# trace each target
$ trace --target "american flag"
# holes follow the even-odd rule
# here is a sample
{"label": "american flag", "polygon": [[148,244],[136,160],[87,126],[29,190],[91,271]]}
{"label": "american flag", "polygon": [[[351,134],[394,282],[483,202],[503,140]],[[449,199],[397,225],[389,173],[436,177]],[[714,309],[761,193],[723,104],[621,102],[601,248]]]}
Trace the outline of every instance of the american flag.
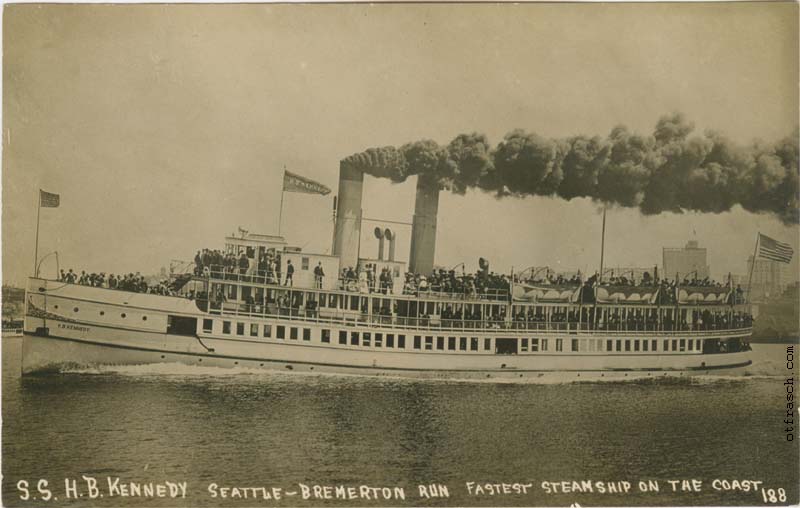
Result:
{"label": "american flag", "polygon": [[60,203],[60,196],[61,195],[47,192],[40,189],[40,206],[43,207],[53,207],[51,208],[59,207]]}
{"label": "american flag", "polygon": [[788,244],[779,242],[765,235],[759,233],[759,243],[758,256],[767,259],[787,263],[791,261],[793,254],[793,248]]}

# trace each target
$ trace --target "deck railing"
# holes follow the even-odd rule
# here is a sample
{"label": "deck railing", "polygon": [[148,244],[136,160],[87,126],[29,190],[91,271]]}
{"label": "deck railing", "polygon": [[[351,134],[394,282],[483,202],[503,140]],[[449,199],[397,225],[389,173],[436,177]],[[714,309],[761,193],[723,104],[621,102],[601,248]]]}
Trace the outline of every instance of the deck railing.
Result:
{"label": "deck railing", "polygon": [[576,322],[530,322],[510,321],[501,319],[465,320],[444,319],[437,317],[426,317],[418,318],[364,314],[356,311],[335,311],[327,309],[315,310],[271,307],[266,309],[258,305],[223,304],[213,303],[209,306],[203,301],[198,301],[198,307],[210,314],[225,317],[269,318],[287,321],[297,321],[327,324],[338,326],[371,326],[403,330],[444,331],[521,331],[541,333],[605,335],[683,335],[690,334],[698,336],[731,334],[746,335],[752,331],[751,325],[744,325],[733,328],[718,328],[711,325],[701,326],[689,324],[667,328],[662,324],[646,323],[632,326],[622,323],[610,326]]}

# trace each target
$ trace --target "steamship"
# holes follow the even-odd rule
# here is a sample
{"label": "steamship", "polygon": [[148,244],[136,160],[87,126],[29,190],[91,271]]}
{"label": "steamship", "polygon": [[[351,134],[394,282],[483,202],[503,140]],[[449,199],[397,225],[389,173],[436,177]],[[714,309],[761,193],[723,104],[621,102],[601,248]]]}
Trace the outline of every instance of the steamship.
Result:
{"label": "steamship", "polygon": [[[28,279],[23,346],[23,373],[58,370],[67,365],[81,366],[167,363],[301,372],[458,379],[595,378],[633,378],[743,372],[750,363],[748,341],[752,328],[749,305],[728,287],[602,284],[577,281],[556,283],[518,275],[508,278],[508,289],[451,292],[419,287],[410,292],[405,284],[406,263],[395,258],[396,233],[375,229],[379,243],[377,259],[360,258],[362,173],[341,167],[332,255],[310,253],[290,246],[282,236],[242,233],[226,237],[224,251],[248,262],[231,269],[190,264],[172,275],[173,296],[81,285],[36,276]],[[418,183],[408,268],[412,273],[429,273],[433,270],[438,192]],[[291,263],[294,269],[291,286],[262,264],[264,258],[280,259],[276,272],[285,276]],[[387,273],[392,281],[381,284],[365,273]],[[339,278],[345,268],[353,267],[357,278]],[[315,267],[322,267],[326,277],[315,276]]]}

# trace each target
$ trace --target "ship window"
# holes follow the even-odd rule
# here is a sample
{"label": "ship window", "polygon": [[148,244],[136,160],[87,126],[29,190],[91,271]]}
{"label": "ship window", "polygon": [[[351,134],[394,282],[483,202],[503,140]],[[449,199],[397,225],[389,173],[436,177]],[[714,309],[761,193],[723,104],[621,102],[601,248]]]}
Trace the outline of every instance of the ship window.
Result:
{"label": "ship window", "polygon": [[571,350],[572,352],[576,352],[579,351],[579,340],[577,339],[572,339],[571,342]]}
{"label": "ship window", "polygon": [[680,339],[679,344],[679,351],[685,351],[686,349],[686,340],[684,339]]}
{"label": "ship window", "polygon": [[57,309],[60,307],[56,304],[55,306],[54,304],[54,308]]}
{"label": "ship window", "polygon": [[414,335],[413,348],[416,349],[420,349],[421,347],[421,336],[416,335],[415,337]]}
{"label": "ship window", "polygon": [[285,326],[279,325],[276,328],[276,338],[279,339],[285,339]]}
{"label": "ship window", "polygon": [[122,318],[126,318],[126,313],[122,313],[121,316]]}
{"label": "ship window", "polygon": [[302,257],[301,260],[301,269],[304,270],[308,270],[309,268],[309,258],[307,257]]}
{"label": "ship window", "polygon": [[248,286],[243,286],[241,289],[241,298],[242,300],[246,300],[250,297],[251,293],[251,288]]}
{"label": "ship window", "polygon": [[228,285],[227,284],[228,290],[228,294],[227,298],[231,300],[235,300],[237,297],[237,286],[232,284]]}
{"label": "ship window", "polygon": [[700,339],[696,339],[696,350],[699,351],[701,350],[701,341]]}
{"label": "ship window", "polygon": [[451,350],[456,350],[456,337],[448,337],[448,349]]}
{"label": "ship window", "polygon": [[556,339],[555,342],[556,343],[555,350],[558,351],[563,351],[563,339]]}
{"label": "ship window", "polygon": [[362,345],[365,346],[370,346],[371,344],[371,333],[369,332],[364,332],[363,335]]}
{"label": "ship window", "polygon": [[541,339],[541,351],[548,351],[549,346],[548,345],[549,339]]}
{"label": "ship window", "polygon": [[76,307],[73,309],[76,313],[80,310],[78,309],[80,308]]}
{"label": "ship window", "polygon": [[654,340],[651,340],[651,350],[653,351],[657,351],[657,346],[658,342],[656,339],[652,339]]}
{"label": "ship window", "polygon": [[222,332],[225,334],[230,334],[231,332],[231,322],[229,321],[223,321],[223,325]]}
{"label": "ship window", "polygon": [[626,353],[631,351],[631,341],[629,340],[625,340],[624,344]]}
{"label": "ship window", "polygon": [[272,337],[271,336],[271,326],[270,324],[267,324],[263,325],[263,337],[268,338]]}
{"label": "ship window", "polygon": [[663,350],[666,351],[664,352],[669,351],[669,340],[664,340],[664,345]]}
{"label": "ship window", "polygon": [[646,352],[648,351],[649,340],[643,340],[642,343],[642,350]]}
{"label": "ship window", "polygon": [[356,345],[356,347],[359,343],[359,332],[357,332],[353,331],[352,333],[351,331],[351,342],[350,340],[351,345]]}
{"label": "ship window", "polygon": [[383,343],[383,334],[381,333],[377,333],[375,334],[375,338],[374,345],[377,347],[382,347]]}
{"label": "ship window", "polygon": [[293,340],[297,340],[298,338],[298,328],[296,327],[290,327],[290,339]]}
{"label": "ship window", "polygon": [[470,340],[470,349],[473,351],[477,351],[479,347],[479,341],[477,337],[472,337]]}
{"label": "ship window", "polygon": [[460,337],[459,342],[459,349],[463,351],[466,351],[467,349],[467,338],[465,337]]}
{"label": "ship window", "polygon": [[311,330],[308,328],[303,328],[303,340],[306,341],[310,341],[311,337]]}
{"label": "ship window", "polygon": [[613,340],[607,340],[606,343],[606,351],[613,351]]}
{"label": "ship window", "polygon": [[387,334],[386,339],[386,347],[391,348],[395,347],[394,346],[394,334]]}
{"label": "ship window", "polygon": [[398,338],[397,347],[403,349],[405,348],[405,335],[398,335]]}
{"label": "ship window", "polygon": [[329,305],[327,305],[331,308],[336,308],[337,306],[337,295],[335,294],[330,294],[328,298],[329,298]]}
{"label": "ship window", "polygon": [[528,350],[528,339],[526,338],[522,338],[521,340],[520,347],[520,351],[523,352],[527,352]]}
{"label": "ship window", "polygon": [[195,336],[197,329],[197,319],[188,317],[169,315],[167,322],[167,333],[170,334],[190,336]]}
{"label": "ship window", "polygon": [[672,351],[677,351],[678,349],[678,340],[673,338],[671,346]]}
{"label": "ship window", "polygon": [[688,349],[689,351],[693,351],[694,347],[694,341],[692,340],[688,340]]}
{"label": "ship window", "polygon": [[[105,314],[104,311],[100,311],[99,314],[102,316]],[[57,309],[57,306],[56,307]]]}
{"label": "ship window", "polygon": [[359,297],[357,296],[351,296],[350,301],[350,310],[359,310]]}
{"label": "ship window", "polygon": [[250,336],[255,337],[259,336],[258,335],[258,324],[256,323],[251,323],[250,326]]}
{"label": "ship window", "polygon": [[425,350],[432,350],[433,346],[433,337],[431,336],[426,336],[425,339]]}
{"label": "ship window", "polygon": [[633,343],[634,347],[634,351],[640,351],[640,341],[638,340],[634,340]]}
{"label": "ship window", "polygon": [[530,351],[533,352],[537,352],[539,349],[539,339],[533,338],[530,341]]}
{"label": "ship window", "polygon": [[437,339],[437,350],[443,350],[445,349],[444,345],[445,347],[444,337],[442,336],[438,336]]}
{"label": "ship window", "polygon": [[328,329],[322,329],[321,332],[321,342],[324,343],[330,343],[331,335],[331,331]]}
{"label": "ship window", "polygon": [[239,335],[244,335],[244,323],[240,322],[237,322],[236,330],[236,334]]}
{"label": "ship window", "polygon": [[339,344],[344,345],[348,344],[347,343],[347,332],[340,329],[339,334]]}
{"label": "ship window", "polygon": [[204,319],[203,322],[203,331],[208,333],[212,332],[213,326],[213,320],[211,319]]}
{"label": "ship window", "polygon": [[491,338],[485,338],[484,341],[484,350],[489,351],[491,350]]}
{"label": "ship window", "polygon": [[618,351],[618,352],[622,350],[622,341],[620,340],[616,340],[616,351]]}

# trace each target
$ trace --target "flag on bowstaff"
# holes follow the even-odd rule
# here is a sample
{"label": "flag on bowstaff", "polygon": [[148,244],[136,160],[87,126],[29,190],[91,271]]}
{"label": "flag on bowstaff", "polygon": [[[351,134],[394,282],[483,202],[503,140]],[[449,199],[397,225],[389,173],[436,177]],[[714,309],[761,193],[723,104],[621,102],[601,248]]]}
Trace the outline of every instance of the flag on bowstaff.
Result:
{"label": "flag on bowstaff", "polygon": [[291,192],[326,195],[330,193],[331,189],[320,183],[302,176],[286,171],[284,172],[283,189],[284,192]]}
{"label": "flag on bowstaff", "polygon": [[61,195],[47,192],[40,189],[40,206],[48,208],[55,208],[59,207],[60,203],[60,196]]}
{"label": "flag on bowstaff", "polygon": [[789,244],[780,242],[765,235],[759,233],[758,250],[758,256],[762,258],[785,263],[789,263],[793,256],[793,249]]}

